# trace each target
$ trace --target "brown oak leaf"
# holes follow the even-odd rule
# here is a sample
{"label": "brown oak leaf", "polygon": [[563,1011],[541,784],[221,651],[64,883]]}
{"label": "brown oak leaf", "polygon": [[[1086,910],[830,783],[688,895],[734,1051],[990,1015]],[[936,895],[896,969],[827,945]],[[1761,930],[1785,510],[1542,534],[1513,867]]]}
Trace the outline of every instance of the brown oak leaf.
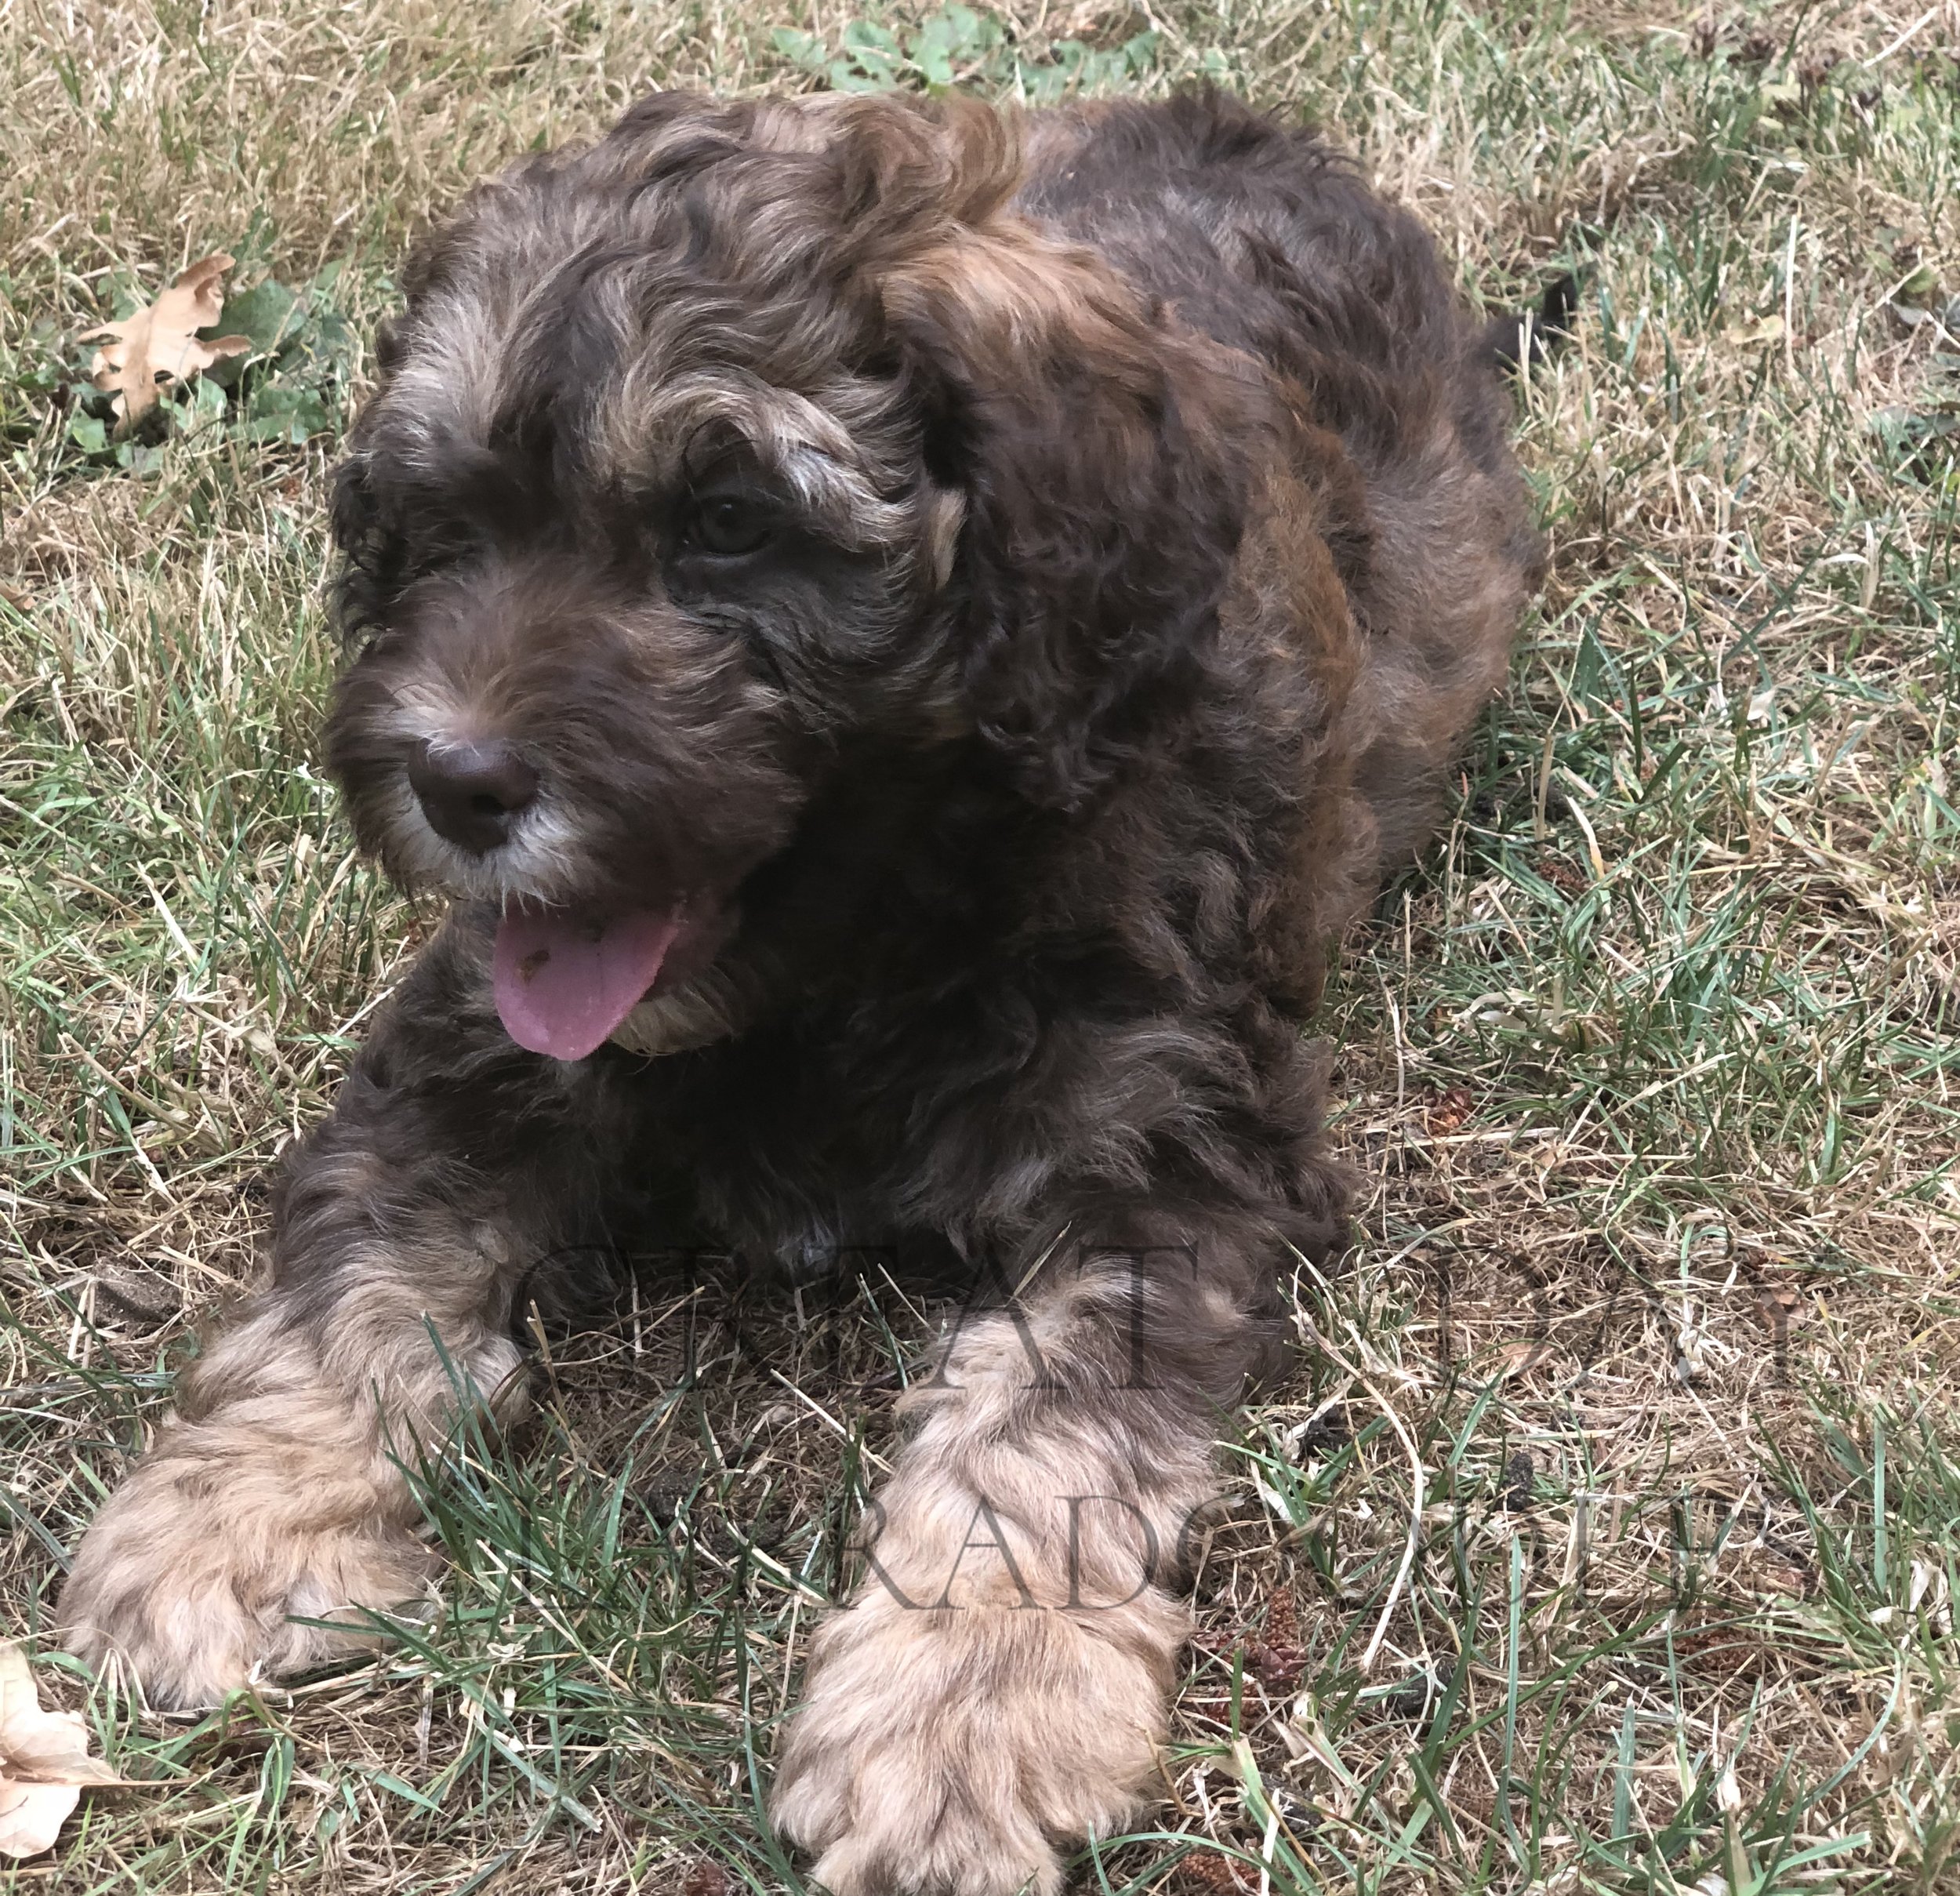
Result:
{"label": "brown oak leaf", "polygon": [[126,429],[155,405],[160,386],[188,380],[223,358],[246,353],[253,347],[250,337],[238,334],[202,341],[195,332],[216,325],[223,310],[223,278],[234,261],[230,256],[217,252],[190,266],[151,303],[119,321],[97,325],[78,340],[116,339],[96,351],[89,364],[93,385],[103,392],[114,391],[114,404],[122,426]]}
{"label": "brown oak leaf", "polygon": [[21,1858],[51,1849],[65,1818],[76,1805],[82,1785],[116,1785],[125,1782],[100,1760],[89,1756],[86,1727],[78,1713],[43,1710],[26,1656],[17,1644],[0,1642],[0,1854]]}

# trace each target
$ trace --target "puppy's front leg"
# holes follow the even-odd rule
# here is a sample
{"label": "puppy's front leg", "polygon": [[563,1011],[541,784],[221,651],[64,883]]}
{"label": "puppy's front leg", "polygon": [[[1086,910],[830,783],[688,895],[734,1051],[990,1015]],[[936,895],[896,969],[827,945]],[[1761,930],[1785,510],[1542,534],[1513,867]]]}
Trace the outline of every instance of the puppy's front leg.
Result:
{"label": "puppy's front leg", "polygon": [[903,1398],[916,1428],[869,1513],[867,1573],[852,1599],[817,1634],[804,1703],[793,1719],[779,1764],[773,1815],[783,1834],[818,1854],[814,1877],[840,1896],[912,1891],[990,1896],[1060,1887],[1059,1849],[1123,1828],[1150,1784],[1189,1612],[1178,1593],[1194,1518],[1215,1489],[1208,1448],[1265,1340],[1243,1251],[1221,1262],[1216,1236],[1189,1245],[1158,1232],[1127,1249],[1088,1245],[1044,1264],[1025,1294],[961,1324],[931,1375]]}
{"label": "puppy's front leg", "polygon": [[[249,1679],[301,1669],[361,1641],[355,1608],[391,1607],[419,1594],[430,1565],[401,1468],[454,1426],[459,1398],[508,1414],[520,1399],[509,1319],[515,1288],[549,1244],[544,1211],[574,1189],[559,1160],[540,1063],[514,1048],[473,997],[470,957],[446,937],[424,957],[344,1084],[334,1113],[294,1159],[275,1213],[273,1282],[203,1348],[150,1450],[82,1538],[60,1607],[73,1650],[97,1662],[119,1654],[158,1705],[208,1704]],[[525,1127],[524,1153],[470,1148],[466,1128],[524,1124],[495,1110],[498,1090],[522,1088],[545,1098]],[[292,1618],[349,1619],[345,1633],[292,1623]]]}

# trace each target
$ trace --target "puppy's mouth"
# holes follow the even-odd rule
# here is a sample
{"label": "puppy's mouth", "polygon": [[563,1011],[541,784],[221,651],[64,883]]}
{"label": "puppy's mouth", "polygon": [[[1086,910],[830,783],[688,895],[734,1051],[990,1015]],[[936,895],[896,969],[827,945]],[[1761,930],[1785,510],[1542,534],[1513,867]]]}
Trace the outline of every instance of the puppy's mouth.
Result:
{"label": "puppy's mouth", "polygon": [[564,1061],[583,1061],[612,1036],[644,998],[677,987],[706,967],[730,932],[733,916],[714,895],[693,893],[664,908],[641,908],[604,914],[566,907],[506,905],[498,929],[492,965],[494,998],[500,1019],[514,1041],[530,1052]]}

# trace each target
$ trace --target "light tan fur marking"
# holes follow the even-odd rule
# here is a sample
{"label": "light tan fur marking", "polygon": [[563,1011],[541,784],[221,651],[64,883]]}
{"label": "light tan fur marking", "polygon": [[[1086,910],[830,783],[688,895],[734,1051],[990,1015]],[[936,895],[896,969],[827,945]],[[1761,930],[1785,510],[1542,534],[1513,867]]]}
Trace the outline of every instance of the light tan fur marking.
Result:
{"label": "light tan fur marking", "polygon": [[[361,1279],[325,1349],[294,1324],[279,1289],[268,1290],[209,1345],[180,1383],[178,1407],[159,1427],[153,1447],[100,1513],[79,1547],[60,1605],[71,1648],[100,1666],[114,1657],[135,1673],[159,1704],[213,1705],[230,1690],[321,1664],[375,1643],[362,1608],[384,1611],[423,1600],[435,1560],[415,1534],[416,1503],[400,1464],[439,1445],[456,1419],[459,1394],[507,1426],[525,1400],[515,1345],[485,1324],[488,1289],[506,1277],[493,1253],[462,1245],[442,1266],[373,1252],[348,1268]],[[292,1623],[295,1619],[345,1619],[346,1631]]]}
{"label": "light tan fur marking", "polygon": [[838,1896],[906,1887],[967,1896],[1007,1896],[1026,1886],[1046,1896],[1061,1888],[1059,1845],[1123,1827],[1150,1781],[1189,1611],[1171,1592],[1186,1527],[1214,1487],[1201,1430],[1174,1437],[1171,1452],[1140,1451],[1102,1383],[1095,1345],[1108,1338],[1108,1302],[1076,1280],[1036,1299],[1020,1317],[994,1314],[966,1323],[934,1375],[903,1399],[918,1428],[871,1511],[868,1571],[851,1600],[818,1633],[804,1693],[779,1762],[772,1815],[782,1833],[818,1854],[811,1875]]}

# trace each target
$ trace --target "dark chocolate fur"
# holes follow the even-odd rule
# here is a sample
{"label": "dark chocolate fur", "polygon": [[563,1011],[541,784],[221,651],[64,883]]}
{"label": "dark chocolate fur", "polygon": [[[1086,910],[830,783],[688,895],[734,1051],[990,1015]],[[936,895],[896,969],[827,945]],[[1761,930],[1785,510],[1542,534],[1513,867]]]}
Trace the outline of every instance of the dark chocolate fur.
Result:
{"label": "dark chocolate fur", "polygon": [[[735,104],[669,94],[644,101],[598,145],[527,160],[478,191],[419,249],[334,501],[351,659],[331,721],[330,757],[361,841],[404,881],[457,895],[454,913],[381,1014],[334,1107],[289,1160],[275,1216],[274,1282],[187,1379],[180,1416],[83,1549],[67,1601],[84,1650],[126,1653],[164,1696],[198,1697],[248,1663],[318,1656],[267,1631],[285,1611],[406,1571],[405,1505],[377,1432],[441,1425],[428,1324],[494,1400],[515,1297],[535,1291],[539,1260],[712,1241],[800,1273],[865,1244],[953,1253],[1007,1284],[1062,1244],[1040,1316],[1059,1399],[933,1415],[895,1485],[915,1564],[935,1546],[916,1496],[971,1490],[978,1440],[1028,1447],[1001,1482],[1039,1513],[1032,1468],[1062,1465],[1156,1520],[1200,1493],[1203,1443],[1279,1339],[1277,1288],[1295,1251],[1323,1260],[1342,1245],[1346,1184],[1323,1143],[1320,1068],[1302,1033],[1338,934],[1433,825],[1451,749],[1495,686],[1539,564],[1490,337],[1465,315],[1424,232],[1323,143],[1218,96],[1073,107],[1011,123],[969,104],[881,99]],[[978,1767],[948,1737],[934,1796],[977,1869],[965,1883],[904,1830],[906,1761],[881,1761],[855,1684],[837,1683],[789,1742],[784,1820],[836,1888],[1051,1887],[1036,1837],[1098,1823],[1135,1789],[1134,1756],[1054,1762],[1060,1790],[1011,1835],[964,1790]],[[688,889],[716,892],[723,928],[688,991],[710,1022],[656,1058],[610,1044],[573,1065],[522,1052],[499,1023],[487,972],[499,904],[528,896],[601,911],[662,906]],[[430,834],[403,785],[412,746],[456,723],[516,746],[543,781],[540,826],[474,860]],[[1176,1614],[1153,1593],[1082,1704],[1160,1699]],[[688,524],[704,487],[775,509],[775,537],[753,557],[707,555]],[[325,1455],[347,1479],[337,1510],[275,1503]],[[942,1669],[969,1680],[1030,1635],[1008,1623]],[[156,1548],[196,1529],[199,1578],[159,1571]],[[819,1677],[854,1680],[848,1628],[819,1646]]]}

